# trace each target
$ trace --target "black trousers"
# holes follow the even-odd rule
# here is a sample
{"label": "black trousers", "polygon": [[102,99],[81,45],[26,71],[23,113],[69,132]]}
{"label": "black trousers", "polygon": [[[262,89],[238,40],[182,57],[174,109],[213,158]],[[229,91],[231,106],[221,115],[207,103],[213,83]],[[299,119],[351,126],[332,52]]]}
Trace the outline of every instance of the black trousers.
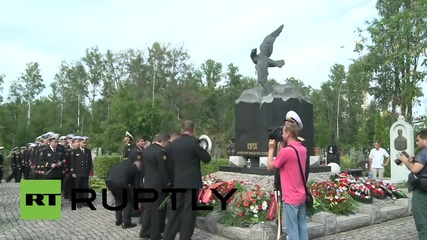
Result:
{"label": "black trousers", "polygon": [[3,167],[0,167],[0,184],[3,178]]}
{"label": "black trousers", "polygon": [[[165,230],[166,210],[166,206],[159,210],[159,207],[166,198],[166,194],[161,192],[161,189],[156,189],[159,194],[159,198],[154,202],[144,203],[144,207],[146,207],[143,212],[143,220],[140,233],[140,237],[150,238],[150,240],[161,240],[161,233]],[[151,195],[146,197],[152,197]]]}
{"label": "black trousers", "polygon": [[[80,177],[77,176],[76,180],[75,178],[75,188],[80,189],[88,189],[89,187],[89,177]],[[77,197],[80,198],[88,198],[88,193],[86,192],[82,193],[77,193]]]}
{"label": "black trousers", "polygon": [[[192,210],[192,189],[187,189],[186,193],[177,193],[176,198],[177,196],[177,209],[174,211],[173,209],[166,226],[164,240],[174,240],[176,236],[177,232],[180,232],[180,240],[190,240],[194,232],[197,214],[197,210]],[[196,196],[198,196],[198,189],[196,192]]]}
{"label": "black trousers", "polygon": [[71,190],[72,188],[76,188],[75,185],[75,178],[73,178],[70,174],[66,174],[64,177],[63,186],[63,190],[64,198],[69,199],[70,199],[71,202]]}
{"label": "black trousers", "polygon": [[13,178],[15,181],[16,182],[20,182],[22,174],[21,170],[17,168],[13,168],[11,173],[6,179],[7,182],[10,182]]}
{"label": "black trousers", "polygon": [[[112,182],[106,182],[106,184],[107,188],[112,191],[111,192],[114,197],[116,202],[115,206],[121,206],[125,203],[125,209],[116,211],[116,222],[120,222],[124,224],[125,225],[130,225],[131,223],[131,215],[133,207],[133,201],[131,191],[131,189],[120,186],[117,185]],[[127,189],[127,195],[123,195],[123,189]]]}
{"label": "black trousers", "polygon": [[23,175],[24,179],[28,180],[29,178],[30,180],[30,173],[31,169],[30,166],[27,166],[23,167]]}

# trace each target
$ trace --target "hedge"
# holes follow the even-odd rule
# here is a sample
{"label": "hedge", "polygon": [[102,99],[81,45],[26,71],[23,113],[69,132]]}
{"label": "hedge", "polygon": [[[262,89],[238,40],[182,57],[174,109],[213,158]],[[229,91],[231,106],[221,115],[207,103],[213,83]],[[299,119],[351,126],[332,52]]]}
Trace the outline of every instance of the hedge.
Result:
{"label": "hedge", "polygon": [[113,166],[118,163],[122,161],[122,157],[118,155],[100,155],[102,156],[97,156],[94,162],[94,175],[101,179],[106,179],[107,175]]}
{"label": "hedge", "polygon": [[[121,161],[121,157],[118,155],[103,155],[97,157],[94,164],[94,175],[101,179],[105,179],[106,178],[108,173],[112,167],[113,166]],[[201,169],[202,175],[206,175],[219,171],[219,166],[228,165],[229,163],[228,159],[220,159],[216,160],[212,160],[210,163],[206,164],[202,163],[201,165]]]}

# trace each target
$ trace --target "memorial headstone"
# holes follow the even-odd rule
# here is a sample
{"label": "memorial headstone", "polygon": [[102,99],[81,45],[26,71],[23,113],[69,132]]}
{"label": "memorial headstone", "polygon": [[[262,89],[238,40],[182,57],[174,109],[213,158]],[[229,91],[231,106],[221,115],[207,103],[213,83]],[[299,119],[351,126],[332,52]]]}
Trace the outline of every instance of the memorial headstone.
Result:
{"label": "memorial headstone", "polygon": [[399,116],[398,120],[391,126],[390,131],[390,147],[391,181],[393,183],[397,183],[406,181],[410,172],[405,165],[398,165],[393,161],[399,157],[400,152],[405,151],[411,156],[415,155],[414,154],[414,134],[412,125],[410,123],[406,122],[404,116]]}

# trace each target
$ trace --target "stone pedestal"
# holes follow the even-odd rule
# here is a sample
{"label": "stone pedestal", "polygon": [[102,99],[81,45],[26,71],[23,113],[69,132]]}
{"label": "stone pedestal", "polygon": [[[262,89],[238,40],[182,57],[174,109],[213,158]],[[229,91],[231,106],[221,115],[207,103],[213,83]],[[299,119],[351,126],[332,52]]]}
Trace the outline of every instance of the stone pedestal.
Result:
{"label": "stone pedestal", "polygon": [[229,164],[232,166],[244,167],[246,163],[246,159],[244,157],[240,156],[230,156],[229,159]]}
{"label": "stone pedestal", "polygon": [[406,122],[403,116],[399,116],[398,120],[391,126],[390,131],[390,140],[391,178],[391,182],[396,183],[401,182],[405,182],[408,178],[409,171],[404,164],[400,165],[395,164],[393,161],[399,157],[400,152],[405,151],[411,156],[415,155],[414,154],[414,133],[412,125],[410,123]]}
{"label": "stone pedestal", "polygon": [[267,167],[267,165],[268,157],[260,157],[259,160],[259,167]]}
{"label": "stone pedestal", "polygon": [[325,228],[325,235],[331,235],[336,233],[337,227],[337,216],[331,213],[323,212],[322,212],[314,214],[311,218],[312,222],[323,224]]}

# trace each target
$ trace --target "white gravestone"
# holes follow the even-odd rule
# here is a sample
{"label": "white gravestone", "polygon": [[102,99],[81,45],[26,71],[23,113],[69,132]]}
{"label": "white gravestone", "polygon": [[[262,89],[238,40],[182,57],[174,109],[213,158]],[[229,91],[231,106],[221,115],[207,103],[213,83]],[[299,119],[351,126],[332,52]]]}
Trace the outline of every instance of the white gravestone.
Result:
{"label": "white gravestone", "polygon": [[408,178],[409,171],[404,164],[400,165],[395,164],[394,160],[399,157],[400,152],[405,151],[411,156],[415,155],[414,154],[414,134],[412,125],[410,123],[406,122],[404,116],[399,116],[398,120],[391,126],[390,131],[390,155],[391,173],[391,177],[390,181],[393,183],[397,183],[406,182]]}

